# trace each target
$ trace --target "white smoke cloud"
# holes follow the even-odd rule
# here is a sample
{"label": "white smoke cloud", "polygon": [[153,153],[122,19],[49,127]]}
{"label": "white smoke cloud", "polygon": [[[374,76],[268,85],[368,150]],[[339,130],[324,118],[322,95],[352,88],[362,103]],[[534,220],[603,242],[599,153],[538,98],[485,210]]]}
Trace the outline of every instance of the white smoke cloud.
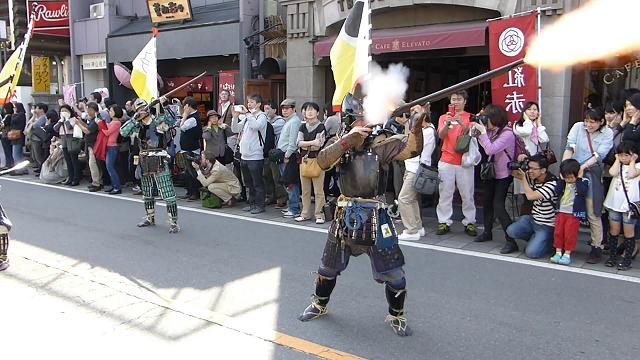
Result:
{"label": "white smoke cloud", "polygon": [[383,70],[377,63],[371,63],[369,77],[364,83],[363,90],[365,97],[363,102],[366,118],[369,124],[384,124],[389,118],[394,109],[401,104],[408,88],[407,79],[409,75],[409,69],[401,64],[391,64],[387,70]]}

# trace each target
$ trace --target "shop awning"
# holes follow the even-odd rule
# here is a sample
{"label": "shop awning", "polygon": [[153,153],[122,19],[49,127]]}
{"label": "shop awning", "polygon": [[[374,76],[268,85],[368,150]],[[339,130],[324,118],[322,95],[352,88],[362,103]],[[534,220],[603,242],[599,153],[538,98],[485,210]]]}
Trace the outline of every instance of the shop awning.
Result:
{"label": "shop awning", "polygon": [[[373,30],[372,35],[372,49],[372,54],[414,51],[480,46],[486,45],[486,32],[487,24],[485,21],[477,22],[457,23],[419,26],[390,29]],[[319,41],[314,44],[314,53],[316,57],[324,57],[329,56],[331,48],[337,36],[333,36]]]}

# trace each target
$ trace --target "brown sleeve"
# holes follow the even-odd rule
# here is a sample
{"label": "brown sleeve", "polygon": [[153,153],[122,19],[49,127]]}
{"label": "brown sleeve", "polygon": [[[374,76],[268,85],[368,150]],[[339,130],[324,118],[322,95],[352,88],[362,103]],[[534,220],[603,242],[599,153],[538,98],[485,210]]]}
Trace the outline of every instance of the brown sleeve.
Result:
{"label": "brown sleeve", "polygon": [[[353,134],[348,134],[339,139],[337,137],[330,139],[322,150],[318,153],[317,162],[321,169],[325,171],[331,169],[339,160],[344,153],[349,149],[361,145],[365,138],[357,133],[351,133]],[[349,147],[346,149],[344,148],[343,143],[343,139]]]}

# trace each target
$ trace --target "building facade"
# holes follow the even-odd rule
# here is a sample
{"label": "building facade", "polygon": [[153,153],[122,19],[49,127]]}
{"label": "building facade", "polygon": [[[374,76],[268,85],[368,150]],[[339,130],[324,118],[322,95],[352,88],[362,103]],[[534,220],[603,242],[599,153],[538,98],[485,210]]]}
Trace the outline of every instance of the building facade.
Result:
{"label": "building facade", "polygon": [[[489,52],[487,40],[487,20],[542,8],[542,27],[551,23],[563,14],[580,6],[581,0],[372,0],[372,59],[384,66],[396,62],[401,62],[410,69],[409,88],[406,100],[415,99],[489,70]],[[287,37],[287,93],[299,102],[314,101],[321,104],[331,101],[334,85],[328,56],[332,44],[353,4],[353,0],[280,0],[286,9]],[[542,70],[542,119],[551,138],[552,148],[560,155],[569,128],[575,121],[581,121],[583,101],[586,95],[595,94],[603,100],[619,98],[621,89],[625,87],[638,87],[640,83],[635,57],[625,57],[606,64],[589,64],[552,72]],[[470,97],[467,110],[474,113],[491,101],[490,84],[486,83],[469,89]],[[436,113],[445,113],[446,104],[446,100],[431,105]],[[381,39],[390,39],[387,43]]]}

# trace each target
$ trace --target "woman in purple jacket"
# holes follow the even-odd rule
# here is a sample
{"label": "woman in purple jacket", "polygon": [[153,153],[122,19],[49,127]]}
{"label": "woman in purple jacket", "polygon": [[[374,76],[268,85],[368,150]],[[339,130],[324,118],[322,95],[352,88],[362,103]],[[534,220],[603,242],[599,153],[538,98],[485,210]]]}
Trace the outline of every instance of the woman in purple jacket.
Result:
{"label": "woman in purple jacket", "polygon": [[496,178],[483,180],[484,199],[483,204],[484,216],[484,232],[473,241],[480,242],[492,240],[492,228],[496,216],[505,232],[506,245],[499,251],[503,254],[511,253],[519,250],[515,241],[506,234],[506,229],[512,222],[505,205],[506,196],[513,179],[508,168],[508,163],[514,159],[515,147],[515,138],[511,128],[508,124],[507,111],[498,105],[490,104],[485,109],[483,114],[489,119],[483,124],[477,122],[474,126],[473,135],[477,136],[479,142],[489,158],[487,161],[492,161]]}

